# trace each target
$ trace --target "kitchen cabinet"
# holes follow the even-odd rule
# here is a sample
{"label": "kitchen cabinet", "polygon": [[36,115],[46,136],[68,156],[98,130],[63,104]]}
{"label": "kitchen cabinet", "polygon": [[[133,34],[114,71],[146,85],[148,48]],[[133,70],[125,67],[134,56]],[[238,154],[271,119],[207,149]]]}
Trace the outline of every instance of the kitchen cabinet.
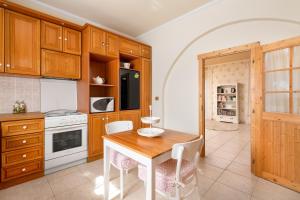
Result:
{"label": "kitchen cabinet", "polygon": [[142,45],[141,48],[141,55],[142,57],[150,59],[151,57],[151,47],[144,45]]}
{"label": "kitchen cabinet", "polygon": [[53,51],[43,49],[42,51],[41,66],[41,75],[46,77],[63,78],[76,79],[80,79],[80,74],[81,72],[80,67],[81,65],[80,60],[80,56]]}
{"label": "kitchen cabinet", "polygon": [[90,161],[101,158],[103,155],[103,141],[102,136],[106,134],[105,128],[105,124],[108,123],[119,120],[119,115],[116,113],[102,113],[100,114],[90,114],[89,117],[89,123],[88,148],[88,156],[89,161]]}
{"label": "kitchen cabinet", "polygon": [[120,111],[119,115],[119,119],[122,121],[124,120],[128,120],[133,122],[133,130],[136,130],[140,128],[141,126],[141,115],[140,110],[130,110],[126,111]]}
{"label": "kitchen cabinet", "polygon": [[151,60],[146,58],[142,58],[141,67],[142,68],[141,73],[141,115],[142,117],[146,116],[150,116],[150,112],[149,107],[152,103],[152,90],[151,92],[152,84],[152,73]]}
{"label": "kitchen cabinet", "polygon": [[8,73],[30,75],[40,75],[40,20],[38,19],[7,10],[5,10],[5,72]]}
{"label": "kitchen cabinet", "polygon": [[136,42],[123,38],[120,38],[120,52],[125,54],[139,57],[141,53],[141,51],[140,44]]}
{"label": "kitchen cabinet", "polygon": [[0,114],[0,125],[2,134],[0,138],[1,142],[1,174],[0,189],[23,182],[39,177],[43,176],[44,172],[44,117],[42,113],[27,113],[23,114],[18,114],[17,116],[14,114]]}
{"label": "kitchen cabinet", "polygon": [[119,47],[118,36],[113,34],[94,27],[90,27],[90,52],[96,54],[104,56],[113,57],[118,57],[119,51]]}
{"label": "kitchen cabinet", "polygon": [[4,72],[4,9],[2,8],[0,8],[0,72]]}
{"label": "kitchen cabinet", "polygon": [[51,50],[60,51],[67,53],[78,55],[81,55],[81,32],[68,28],[44,21],[42,21],[41,24],[41,46],[42,48]]}

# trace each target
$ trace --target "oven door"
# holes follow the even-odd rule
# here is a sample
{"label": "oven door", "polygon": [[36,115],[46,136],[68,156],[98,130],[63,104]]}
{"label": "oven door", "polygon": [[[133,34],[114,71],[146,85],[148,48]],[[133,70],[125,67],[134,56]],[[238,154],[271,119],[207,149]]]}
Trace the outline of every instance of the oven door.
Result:
{"label": "oven door", "polygon": [[45,131],[45,160],[48,160],[68,155],[84,151],[87,151],[87,127],[86,123],[81,125],[77,125],[64,127],[59,127],[47,129]]}

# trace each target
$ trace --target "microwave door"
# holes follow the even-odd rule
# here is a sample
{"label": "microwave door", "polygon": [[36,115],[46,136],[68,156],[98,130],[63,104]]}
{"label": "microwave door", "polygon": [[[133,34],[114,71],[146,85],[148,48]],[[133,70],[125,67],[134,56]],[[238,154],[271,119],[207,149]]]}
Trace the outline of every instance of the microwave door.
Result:
{"label": "microwave door", "polygon": [[105,111],[107,110],[107,106],[109,102],[109,99],[100,99],[98,100],[93,103],[93,107],[100,111]]}

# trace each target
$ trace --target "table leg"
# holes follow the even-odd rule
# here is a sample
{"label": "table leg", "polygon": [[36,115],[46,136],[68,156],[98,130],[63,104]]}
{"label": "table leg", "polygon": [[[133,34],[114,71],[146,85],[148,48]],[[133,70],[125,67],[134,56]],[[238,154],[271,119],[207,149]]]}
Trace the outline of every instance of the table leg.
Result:
{"label": "table leg", "polygon": [[108,200],[109,198],[109,182],[110,166],[110,150],[109,146],[106,145],[104,141],[104,200]]}
{"label": "table leg", "polygon": [[147,172],[146,189],[146,200],[155,200],[155,166],[152,159],[148,162],[148,163],[146,167],[147,167]]}

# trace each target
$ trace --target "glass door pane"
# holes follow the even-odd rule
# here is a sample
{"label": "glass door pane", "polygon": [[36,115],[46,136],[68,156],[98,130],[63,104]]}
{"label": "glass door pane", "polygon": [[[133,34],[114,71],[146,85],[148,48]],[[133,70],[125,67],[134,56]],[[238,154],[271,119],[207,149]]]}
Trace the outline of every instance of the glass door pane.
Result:
{"label": "glass door pane", "polygon": [[300,67],[300,46],[296,46],[295,48],[294,46],[294,54],[293,59],[294,57],[293,62],[293,67]]}
{"label": "glass door pane", "polygon": [[266,93],[265,96],[265,111],[268,112],[280,112],[285,113],[289,112],[289,93]]}
{"label": "glass door pane", "polygon": [[293,103],[294,107],[293,110],[294,114],[300,114],[300,93],[294,93],[293,96]]}
{"label": "glass door pane", "polygon": [[289,48],[285,48],[287,49],[282,49],[274,51],[268,52],[265,55],[265,71],[267,71],[279,69],[289,68],[290,62],[290,52]]}
{"label": "glass door pane", "polygon": [[300,91],[300,69],[296,69],[298,70],[293,70],[293,91]]}
{"label": "glass door pane", "polygon": [[265,73],[265,90],[266,92],[273,91],[289,91],[289,70],[284,70],[286,71],[279,71],[269,72]]}

